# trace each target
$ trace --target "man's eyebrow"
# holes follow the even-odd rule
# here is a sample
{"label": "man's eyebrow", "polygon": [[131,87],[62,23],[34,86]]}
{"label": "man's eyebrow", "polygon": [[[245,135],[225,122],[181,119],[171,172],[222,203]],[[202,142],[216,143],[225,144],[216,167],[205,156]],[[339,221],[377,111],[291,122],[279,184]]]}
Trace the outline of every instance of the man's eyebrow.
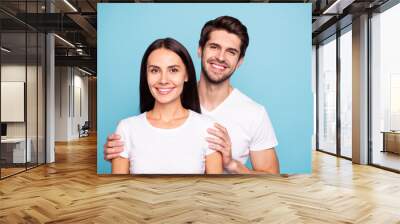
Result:
{"label": "man's eyebrow", "polygon": [[212,42],[208,44],[210,45],[214,45],[220,47],[220,45],[216,43]]}
{"label": "man's eyebrow", "polygon": [[237,49],[235,48],[228,48],[228,50],[235,51],[237,53],[241,52]]}
{"label": "man's eyebrow", "polygon": [[[227,48],[227,50],[234,51],[237,53],[241,53],[240,52],[238,49],[234,48]],[[222,46],[216,43],[212,42],[208,44],[210,45],[214,45],[220,47]]]}

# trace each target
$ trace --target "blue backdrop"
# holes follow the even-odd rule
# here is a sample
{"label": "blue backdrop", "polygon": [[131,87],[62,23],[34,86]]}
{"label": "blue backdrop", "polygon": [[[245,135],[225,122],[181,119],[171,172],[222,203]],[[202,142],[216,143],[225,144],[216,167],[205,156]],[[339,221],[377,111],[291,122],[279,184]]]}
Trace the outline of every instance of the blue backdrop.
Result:
{"label": "blue backdrop", "polygon": [[197,74],[200,75],[200,61],[196,52],[201,29],[204,23],[219,16],[225,15],[234,16],[247,26],[250,38],[250,42],[243,64],[235,73],[231,79],[234,86],[259,103],[266,107],[275,130],[279,144],[277,148],[278,157],[280,162],[281,173],[311,173],[311,143],[313,127],[313,101],[311,87],[311,50],[312,46],[311,37],[311,4],[218,3],[198,4],[181,3],[169,4],[121,4],[98,4],[98,96],[98,135],[97,170],[99,174],[110,173],[111,169],[110,163],[103,160],[103,146],[107,135],[113,133],[119,120],[139,113],[139,75],[141,59],[146,48],[155,39],[167,37],[173,37],[182,43],[189,51],[195,63]]}

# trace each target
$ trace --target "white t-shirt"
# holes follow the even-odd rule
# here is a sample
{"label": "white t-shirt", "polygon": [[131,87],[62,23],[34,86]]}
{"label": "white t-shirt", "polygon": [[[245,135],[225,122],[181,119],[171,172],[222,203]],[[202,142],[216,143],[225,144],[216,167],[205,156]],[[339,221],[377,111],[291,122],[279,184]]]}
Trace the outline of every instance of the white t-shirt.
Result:
{"label": "white t-shirt", "polygon": [[169,129],[156,128],[150,124],[146,117],[146,113],[124,119],[120,121],[117,127],[116,133],[120,135],[123,142],[124,140],[124,150],[119,156],[130,159],[130,174],[201,174],[205,173],[205,156],[215,152],[215,151],[208,148],[208,144],[205,138],[208,136],[207,129],[213,126],[213,120],[208,117],[189,110],[189,115],[185,122],[177,128]]}
{"label": "white t-shirt", "polygon": [[201,110],[203,114],[208,115],[226,128],[230,137],[232,146],[232,157],[237,160],[245,164],[249,157],[249,151],[258,151],[275,147],[278,143],[271,123],[268,115],[264,107],[251,99],[236,89],[234,89],[225,100],[212,111],[208,111],[202,107]]}

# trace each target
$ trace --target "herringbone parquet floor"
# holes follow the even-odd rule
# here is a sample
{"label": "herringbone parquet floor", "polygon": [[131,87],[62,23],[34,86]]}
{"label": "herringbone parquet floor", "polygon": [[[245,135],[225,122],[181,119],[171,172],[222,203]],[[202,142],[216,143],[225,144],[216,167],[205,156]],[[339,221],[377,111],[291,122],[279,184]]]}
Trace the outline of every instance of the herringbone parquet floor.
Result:
{"label": "herringbone parquet floor", "polygon": [[56,163],[40,167],[0,181],[0,223],[211,223],[380,223],[400,223],[400,175],[372,167],[355,165],[348,161],[318,152],[313,153],[313,175],[295,175],[287,177],[267,176],[244,176],[210,177],[189,176],[183,177],[160,177],[98,176],[96,172],[96,138],[90,137],[79,141],[56,145]]}

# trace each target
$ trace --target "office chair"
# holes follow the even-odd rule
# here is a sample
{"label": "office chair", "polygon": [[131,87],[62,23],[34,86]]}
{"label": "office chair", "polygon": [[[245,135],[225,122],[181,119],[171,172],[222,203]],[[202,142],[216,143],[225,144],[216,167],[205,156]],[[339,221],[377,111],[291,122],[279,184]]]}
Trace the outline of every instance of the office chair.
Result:
{"label": "office chair", "polygon": [[83,137],[87,137],[89,134],[90,124],[89,126],[89,121],[85,121],[84,125],[80,127],[79,123],[78,126],[79,138]]}

